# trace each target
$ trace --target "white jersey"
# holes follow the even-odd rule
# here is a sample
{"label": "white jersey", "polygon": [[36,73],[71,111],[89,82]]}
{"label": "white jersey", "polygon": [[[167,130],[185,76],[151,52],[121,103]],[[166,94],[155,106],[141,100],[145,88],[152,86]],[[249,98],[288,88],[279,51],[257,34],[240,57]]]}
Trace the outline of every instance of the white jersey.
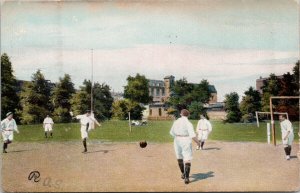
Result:
{"label": "white jersey", "polygon": [[210,122],[206,119],[200,119],[198,122],[196,130],[198,131],[196,132],[200,132],[202,129],[202,131],[206,131],[211,132],[212,130],[212,126]]}
{"label": "white jersey", "polygon": [[15,131],[19,132],[18,131],[17,125],[14,119],[8,120],[10,119],[5,118],[7,119],[2,120],[1,123],[1,130],[4,131]]}
{"label": "white jersey", "polygon": [[43,124],[54,124],[53,120],[51,119],[53,118],[47,117],[46,117],[43,122]]}
{"label": "white jersey", "polygon": [[17,125],[14,119],[9,120],[9,119],[5,118],[7,119],[2,120],[1,123],[2,136],[4,141],[8,140],[12,141],[13,139],[13,131],[19,132],[17,126]]}
{"label": "white jersey", "polygon": [[174,148],[177,159],[182,159],[185,161],[192,160],[192,140],[196,135],[192,124],[187,118],[187,117],[182,116],[182,117],[178,119],[174,122],[172,127],[170,131],[170,133],[174,138]]}
{"label": "white jersey", "polygon": [[[282,140],[284,145],[291,145],[294,138],[293,128],[292,123],[288,120],[287,119],[285,120],[280,123],[282,136]],[[284,140],[284,137],[288,134],[286,133],[290,132],[289,135],[288,135],[286,140]]]}
{"label": "white jersey", "polygon": [[[95,118],[91,116],[88,116],[85,114],[82,115],[78,115],[77,114],[76,119],[80,119],[81,129],[81,135],[82,139],[87,138],[88,138],[88,131],[92,130],[93,124],[96,120]],[[88,129],[87,127],[88,124]]]}
{"label": "white jersey", "polygon": [[174,137],[189,137],[190,139],[196,136],[195,132],[194,131],[192,123],[185,117],[184,116],[178,119],[174,122],[172,127],[170,131],[170,134]]}

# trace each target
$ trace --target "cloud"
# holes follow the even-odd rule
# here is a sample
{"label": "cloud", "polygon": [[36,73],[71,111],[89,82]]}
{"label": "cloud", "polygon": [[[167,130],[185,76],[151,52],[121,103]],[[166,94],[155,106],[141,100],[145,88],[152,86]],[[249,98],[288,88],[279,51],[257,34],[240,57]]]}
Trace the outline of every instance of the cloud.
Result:
{"label": "cloud", "polygon": [[[98,82],[105,82],[111,86],[115,91],[122,91],[128,75],[143,74],[150,79],[163,79],[164,76],[172,74],[178,79],[185,77],[191,82],[199,82],[203,79],[207,79],[210,83],[215,85],[218,91],[220,101],[225,94],[237,90],[240,95],[241,93],[250,86],[255,86],[255,79],[261,76],[267,76],[271,73],[282,74],[291,70],[298,57],[298,52],[288,52],[265,50],[234,50],[208,49],[189,46],[157,45],[140,45],[132,48],[101,50],[94,50],[94,55],[93,59],[94,63],[94,80]],[[27,48],[18,53],[8,54],[10,55],[17,78],[24,79],[30,79],[31,75],[38,69],[42,70],[46,77],[54,82],[65,73],[70,74],[76,86],[81,85],[84,79],[91,79],[91,51],[87,50],[43,49]]]}

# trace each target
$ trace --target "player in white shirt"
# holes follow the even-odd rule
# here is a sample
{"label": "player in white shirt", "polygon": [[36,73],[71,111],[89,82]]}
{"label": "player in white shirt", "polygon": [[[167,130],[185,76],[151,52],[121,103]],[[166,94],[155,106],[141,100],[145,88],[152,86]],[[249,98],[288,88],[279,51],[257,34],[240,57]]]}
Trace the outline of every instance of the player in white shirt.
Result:
{"label": "player in white shirt", "polygon": [[47,138],[47,134],[50,133],[50,137],[53,137],[53,133],[52,132],[54,123],[52,119],[48,114],[47,116],[44,120],[43,123],[43,127],[45,131],[45,138]]}
{"label": "player in white shirt", "polygon": [[290,158],[292,142],[293,142],[294,136],[292,123],[288,120],[285,118],[287,118],[286,115],[279,115],[279,120],[282,122],[280,122],[282,137],[282,141],[284,148],[285,153],[286,155],[286,159],[289,160]]}
{"label": "player in white shirt", "polygon": [[95,116],[91,116],[91,112],[89,110],[85,112],[87,113],[82,115],[77,115],[76,118],[80,120],[81,128],[80,127],[81,133],[81,137],[83,141],[84,151],[82,153],[88,152],[87,151],[87,146],[86,141],[88,137],[88,133],[93,127],[94,123],[95,123],[99,126],[101,126],[99,122],[93,117]]}
{"label": "player in white shirt", "polygon": [[181,117],[176,120],[173,124],[172,129],[171,127],[170,133],[174,138],[174,145],[175,153],[177,158],[178,164],[182,174],[181,176],[184,180],[185,184],[189,184],[189,175],[191,166],[192,154],[192,140],[194,140],[200,146],[199,142],[196,137],[192,123],[188,120],[189,112],[188,110],[184,109],[181,112]]}
{"label": "player in white shirt", "polygon": [[196,147],[198,148],[195,149],[199,150],[199,148],[202,150],[205,142],[208,138],[208,137],[212,130],[212,126],[210,122],[208,121],[204,115],[200,115],[200,120],[199,120],[197,125],[196,130],[198,137],[198,139],[201,144],[202,145]]}
{"label": "player in white shirt", "polygon": [[15,132],[19,133],[19,131],[17,127],[17,125],[14,119],[13,118],[13,114],[12,112],[8,112],[5,119],[1,121],[1,128],[3,140],[4,141],[3,148],[3,153],[7,153],[6,148],[7,150],[8,144],[12,143],[13,139],[13,131],[17,131]]}

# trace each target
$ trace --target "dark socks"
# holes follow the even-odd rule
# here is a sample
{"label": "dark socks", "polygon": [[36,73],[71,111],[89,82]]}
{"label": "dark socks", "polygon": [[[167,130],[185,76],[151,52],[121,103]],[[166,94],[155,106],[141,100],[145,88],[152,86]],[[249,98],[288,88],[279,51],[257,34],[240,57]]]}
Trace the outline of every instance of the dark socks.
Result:
{"label": "dark socks", "polygon": [[288,155],[289,155],[289,147],[284,147],[285,154]]}
{"label": "dark socks", "polygon": [[6,150],[8,146],[8,143],[4,143],[3,146],[3,150]]}
{"label": "dark socks", "polygon": [[288,154],[290,157],[291,151],[291,146],[288,146]]}
{"label": "dark socks", "polygon": [[202,143],[201,141],[201,148],[203,148],[204,144],[204,140]]}
{"label": "dark socks", "polygon": [[182,159],[178,159],[178,163],[181,173],[184,174],[184,164]]}
{"label": "dark socks", "polygon": [[87,151],[87,148],[86,139],[83,140],[84,151]]}
{"label": "dark socks", "polygon": [[47,139],[47,132],[45,132],[45,136]]}
{"label": "dark socks", "polygon": [[185,163],[185,174],[184,172],[185,176],[185,183],[188,184],[189,182],[189,177],[191,165],[191,163]]}
{"label": "dark socks", "polygon": [[52,138],[53,135],[51,131],[50,135]]}

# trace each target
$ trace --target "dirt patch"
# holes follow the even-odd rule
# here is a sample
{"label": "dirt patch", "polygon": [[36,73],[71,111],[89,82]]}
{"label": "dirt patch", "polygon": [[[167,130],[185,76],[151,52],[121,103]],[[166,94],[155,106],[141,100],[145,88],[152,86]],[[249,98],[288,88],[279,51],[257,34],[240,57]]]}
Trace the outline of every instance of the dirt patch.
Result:
{"label": "dirt patch", "polygon": [[[70,192],[74,191],[78,192],[83,191],[93,192],[112,191],[216,191],[296,191],[300,189],[299,160],[296,155],[299,149],[298,143],[293,145],[291,160],[286,162],[282,145],[275,146],[262,143],[219,142],[207,142],[204,150],[195,151],[191,169],[191,183],[186,186],[180,177],[180,173],[175,156],[172,143],[164,144],[150,144],[144,149],[140,148],[138,143],[106,143],[90,142],[87,155],[82,153],[82,146],[80,142],[17,143],[11,144],[8,149],[9,153],[2,155],[2,187],[3,191],[15,192],[54,191],[59,192],[66,191]],[[39,171],[40,175],[38,183],[27,179],[31,171]]]}

